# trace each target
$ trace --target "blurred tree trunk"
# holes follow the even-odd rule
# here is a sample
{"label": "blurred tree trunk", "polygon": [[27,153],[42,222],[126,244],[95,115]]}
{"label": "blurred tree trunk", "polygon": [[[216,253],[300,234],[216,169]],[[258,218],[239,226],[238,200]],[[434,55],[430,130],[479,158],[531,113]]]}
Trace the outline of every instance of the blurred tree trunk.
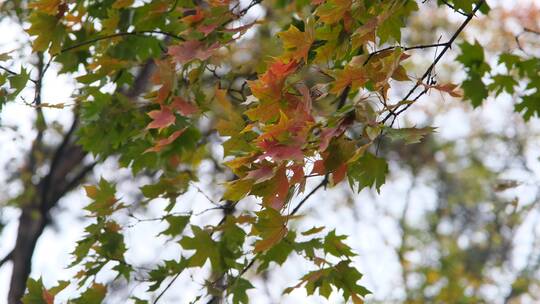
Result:
{"label": "blurred tree trunk", "polygon": [[[77,138],[74,134],[78,126],[78,110],[74,110],[74,119],[70,128],[64,135],[61,143],[54,149],[54,153],[47,153],[42,142],[42,138],[45,127],[44,117],[39,107],[41,90],[41,71],[43,71],[43,59],[39,58],[38,66],[39,78],[36,88],[36,111],[38,116],[36,122],[38,133],[28,156],[28,164],[24,169],[32,177],[28,179],[28,186],[34,190],[21,207],[21,212],[15,246],[6,259],[11,261],[13,266],[8,297],[8,304],[20,304],[26,288],[26,282],[31,272],[32,266],[32,258],[38,241],[47,225],[53,221],[50,212],[68,192],[78,187],[92,171],[97,162],[84,162],[87,154],[77,143]],[[142,66],[135,79],[134,86],[123,93],[129,98],[135,98],[145,90],[154,66],[150,61]],[[35,159],[38,154],[44,157],[41,163],[49,163],[48,173],[34,186],[30,183],[37,175],[38,166]]]}

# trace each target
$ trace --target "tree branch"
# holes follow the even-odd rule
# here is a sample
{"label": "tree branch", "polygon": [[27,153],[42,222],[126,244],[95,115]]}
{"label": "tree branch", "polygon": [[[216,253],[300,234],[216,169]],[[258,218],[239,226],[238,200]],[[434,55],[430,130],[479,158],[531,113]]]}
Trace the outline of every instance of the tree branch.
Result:
{"label": "tree branch", "polygon": [[118,37],[129,36],[147,36],[147,34],[158,34],[162,35],[181,41],[185,41],[185,39],[181,37],[174,34],[162,31],[154,30],[147,30],[149,31],[144,31],[122,32],[108,35],[99,37],[70,46],[62,49],[59,53],[64,53],[72,50],[104,40],[106,40]]}
{"label": "tree branch", "polygon": [[5,257],[0,260],[0,268],[7,262],[11,260],[12,258],[13,251],[10,251]]}
{"label": "tree branch", "polygon": [[[446,41],[444,48],[427,70],[425,72],[415,85],[401,101],[407,101],[415,91],[419,88],[422,83],[432,72],[435,67],[442,58],[451,47],[453,43],[474,17],[476,12],[478,11],[485,2],[485,0],[480,0],[472,12],[456,31],[453,35],[447,43]],[[385,124],[392,116],[396,117],[408,109],[413,103],[408,103],[404,108],[400,109],[400,105],[394,110],[395,114],[389,112],[385,117],[380,123]],[[419,94],[416,99],[428,92],[428,87]]]}

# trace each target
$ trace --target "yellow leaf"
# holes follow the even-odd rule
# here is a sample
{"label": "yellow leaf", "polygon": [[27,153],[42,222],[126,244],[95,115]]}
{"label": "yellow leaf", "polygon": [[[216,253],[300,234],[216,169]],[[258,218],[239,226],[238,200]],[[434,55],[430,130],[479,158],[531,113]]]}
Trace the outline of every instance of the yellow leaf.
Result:
{"label": "yellow leaf", "polygon": [[287,60],[296,60],[302,58],[306,63],[309,51],[314,40],[314,36],[312,31],[308,29],[304,32],[301,32],[298,28],[293,25],[291,25],[287,31],[278,34],[282,41],[285,49],[285,53],[283,57]]}
{"label": "yellow leaf", "polygon": [[347,12],[350,8],[352,4],[352,0],[329,0],[324,4],[318,7],[315,13],[324,23],[333,24],[338,22],[342,20]]}
{"label": "yellow leaf", "polygon": [[58,12],[58,8],[61,4],[61,0],[40,0],[29,4],[28,7],[32,9],[35,9],[43,13],[50,15],[56,15]]}
{"label": "yellow leaf", "polygon": [[367,78],[363,66],[359,65],[355,65],[347,64],[343,70],[339,70],[335,72],[335,78],[334,84],[330,92],[334,94],[340,94],[347,86],[351,85],[351,90],[355,90],[363,86],[367,82]]}

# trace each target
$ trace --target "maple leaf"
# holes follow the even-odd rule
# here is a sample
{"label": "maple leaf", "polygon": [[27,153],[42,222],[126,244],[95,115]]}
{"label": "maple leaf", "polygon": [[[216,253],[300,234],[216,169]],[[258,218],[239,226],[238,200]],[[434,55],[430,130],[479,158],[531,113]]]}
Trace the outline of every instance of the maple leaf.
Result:
{"label": "maple leaf", "polygon": [[338,70],[334,73],[335,79],[333,86],[330,92],[334,94],[341,94],[346,87],[351,86],[351,90],[355,90],[361,87],[366,83],[368,79],[367,79],[364,67],[361,65],[355,65],[347,64],[343,70]]}
{"label": "maple leaf", "polygon": [[152,119],[152,123],[151,121],[146,128],[147,129],[157,129],[161,130],[169,126],[174,124],[176,119],[173,113],[170,108],[163,106],[162,106],[160,110],[155,110],[148,113],[148,117],[149,115]]}
{"label": "maple leaf", "polygon": [[266,159],[264,158],[269,157],[277,162],[285,160],[290,160],[303,161],[304,157],[304,154],[301,147],[297,146],[291,146],[283,144],[273,140],[264,140],[257,145],[266,152],[258,158],[261,159]]}
{"label": "maple leaf", "polygon": [[43,13],[36,10],[36,12],[32,13],[29,18],[30,24],[31,24],[27,31],[30,36],[37,36],[32,45],[33,50],[38,51],[45,51],[50,46],[49,52],[52,54],[57,54],[61,49],[61,45],[66,32],[65,28],[56,16]]}
{"label": "maple leaf", "polygon": [[248,83],[253,95],[263,101],[271,101],[275,102],[281,98],[284,81],[287,77],[295,71],[298,64],[294,60],[287,63],[280,60],[276,60],[269,66],[268,70],[255,81],[249,81]]}
{"label": "maple leaf", "polygon": [[193,104],[178,96],[177,96],[173,98],[173,101],[170,106],[174,109],[181,113],[183,115],[188,116],[198,112],[198,108]]}
{"label": "maple leaf", "polygon": [[448,93],[450,96],[454,97],[459,98],[463,97],[463,92],[460,90],[459,89],[457,85],[450,83],[446,83],[448,84],[436,85],[432,87],[437,90]]}
{"label": "maple leaf", "polygon": [[290,186],[289,181],[286,174],[286,170],[285,166],[281,166],[276,173],[274,177],[275,191],[270,198],[265,198],[269,206],[277,210],[281,210],[287,202],[287,198]]}
{"label": "maple leaf", "polygon": [[308,53],[315,38],[314,37],[313,31],[308,29],[306,32],[301,32],[295,25],[291,25],[288,30],[280,33],[278,35],[281,39],[286,52],[283,56],[286,60],[295,60],[301,57],[306,63],[308,58]]}
{"label": "maple leaf", "polygon": [[330,0],[318,7],[315,13],[324,23],[333,24],[343,20],[345,16],[350,9],[352,4],[352,0]]}
{"label": "maple leaf", "polygon": [[154,60],[154,64],[156,65],[156,70],[153,74],[151,79],[153,83],[157,85],[161,85],[157,93],[155,100],[157,103],[161,104],[167,99],[171,92],[175,84],[176,77],[174,67],[168,61],[164,60]]}
{"label": "maple leaf", "polygon": [[266,251],[281,241],[287,234],[288,230],[286,226],[288,218],[280,214],[278,210],[271,208],[265,208],[257,213],[257,222],[253,226],[251,233],[258,235],[262,238],[255,243],[254,252],[258,253]]}
{"label": "maple leaf", "polygon": [[388,172],[388,164],[383,158],[379,158],[370,153],[363,153],[363,155],[354,162],[349,165],[347,174],[349,178],[349,182],[352,186],[357,183],[359,191],[366,187],[371,187],[375,185],[377,192],[380,192],[380,187],[384,184],[386,176]]}
{"label": "maple leaf", "polygon": [[189,40],[183,42],[178,45],[172,46],[168,48],[168,54],[173,57],[176,62],[180,64],[185,64],[195,59],[203,61],[211,57],[217,48],[219,48],[219,44],[215,43],[209,46],[205,46],[205,44],[200,41],[196,40]]}
{"label": "maple leaf", "polygon": [[193,233],[193,237],[188,237],[186,236],[181,239],[180,244],[185,250],[195,250],[195,252],[189,259],[189,265],[202,267],[208,259],[210,260],[213,270],[218,272],[222,269],[223,265],[218,247],[218,243],[214,241],[208,231],[204,230],[197,226],[192,225],[191,229]]}
{"label": "maple leaf", "polygon": [[291,61],[286,63],[278,59],[273,62],[269,67],[268,70],[255,81],[247,81],[253,95],[258,98],[260,102],[257,106],[246,111],[245,114],[252,120],[268,121],[275,117],[279,114],[281,107],[279,102],[282,98],[285,79],[296,70],[298,63],[295,61]]}
{"label": "maple leaf", "polygon": [[217,24],[210,24],[206,25],[202,24],[197,27],[197,30],[204,34],[206,36],[207,36],[215,30],[218,26]]}
{"label": "maple leaf", "polygon": [[201,21],[205,18],[205,14],[203,10],[199,7],[196,7],[196,9],[186,9],[184,12],[185,17],[181,18],[182,22],[190,26]]}
{"label": "maple leaf", "polygon": [[246,177],[246,178],[251,179],[253,180],[255,184],[258,183],[263,182],[270,179],[274,176],[274,173],[273,166],[268,165],[264,165],[254,170],[249,171],[249,172]]}
{"label": "maple leaf", "polygon": [[144,153],[151,152],[159,152],[165,147],[173,142],[181,135],[185,132],[187,128],[186,128],[179,130],[172,133],[171,135],[164,139],[162,139],[156,142],[156,144],[152,147],[144,151]]}
{"label": "maple leaf", "polygon": [[375,41],[375,35],[376,29],[379,23],[380,19],[375,17],[369,20],[361,26],[352,34],[351,38],[352,48],[356,49],[360,47],[369,41]]}
{"label": "maple leaf", "polygon": [[62,0],[39,0],[28,4],[28,7],[49,15],[55,15],[58,13],[58,9],[62,2]]}

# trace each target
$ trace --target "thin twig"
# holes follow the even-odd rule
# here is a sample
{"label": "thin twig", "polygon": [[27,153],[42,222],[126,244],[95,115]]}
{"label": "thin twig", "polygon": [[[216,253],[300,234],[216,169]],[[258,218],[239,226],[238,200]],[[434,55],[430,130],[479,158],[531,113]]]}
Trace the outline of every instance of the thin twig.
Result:
{"label": "thin twig", "polygon": [[411,47],[395,46],[390,46],[371,53],[369,55],[364,64],[365,65],[376,55],[377,55],[386,51],[393,50],[399,48],[400,48],[404,51],[406,51],[418,49],[424,49],[435,48],[443,46],[447,46],[449,42],[444,42],[446,43],[438,43],[422,45],[410,46]]}
{"label": "thin twig", "polygon": [[147,30],[149,31],[144,31],[122,32],[113,34],[99,37],[82,42],[62,49],[59,53],[64,53],[72,50],[104,40],[125,36],[147,36],[147,34],[159,34],[176,39],[177,40],[184,41],[185,39],[179,36],[167,32],[155,30]]}
{"label": "thin twig", "polygon": [[[480,0],[476,6],[473,11],[461,25],[446,44],[441,52],[430,66],[425,72],[415,85],[401,101],[407,101],[415,91],[419,88],[425,78],[426,78],[430,75],[435,67],[445,54],[451,47],[453,43],[473,18],[475,14],[481,7],[484,4],[485,0]],[[387,122],[392,116],[396,117],[408,109],[413,103],[409,103],[403,108],[401,110],[399,105],[395,110],[395,114],[389,113],[385,117],[381,122],[383,124]],[[424,90],[417,98],[417,99],[428,91]]]}
{"label": "thin twig", "polygon": [[13,253],[13,251],[10,251],[5,257],[0,260],[0,267],[1,267],[7,262],[11,260]]}
{"label": "thin twig", "polygon": [[165,293],[172,285],[176,280],[182,272],[178,272],[172,279],[166,287],[160,293],[156,298],[153,303],[154,304],[158,303],[158,302],[160,299]]}

